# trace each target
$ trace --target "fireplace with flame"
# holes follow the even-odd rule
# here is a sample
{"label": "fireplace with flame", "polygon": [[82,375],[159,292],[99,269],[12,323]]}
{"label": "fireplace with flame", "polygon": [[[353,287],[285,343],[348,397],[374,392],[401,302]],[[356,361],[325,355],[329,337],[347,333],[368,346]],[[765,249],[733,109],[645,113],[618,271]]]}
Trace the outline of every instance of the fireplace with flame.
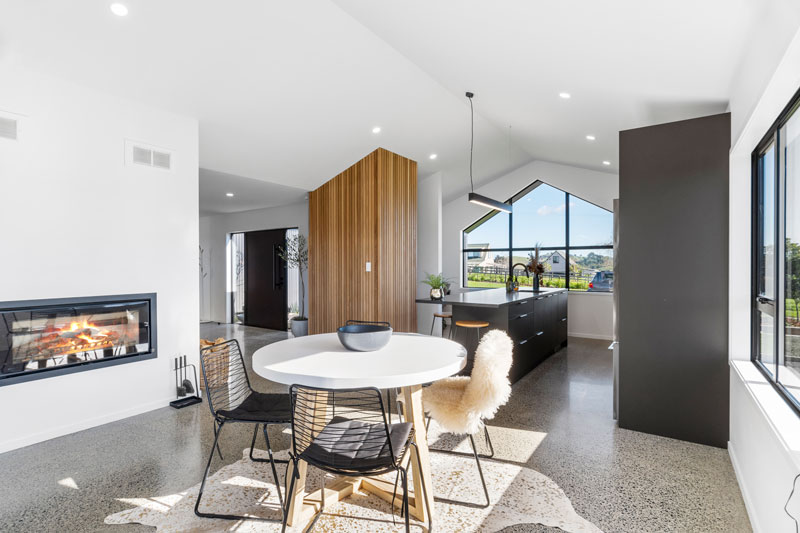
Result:
{"label": "fireplace with flame", "polygon": [[8,384],[77,371],[156,357],[156,294],[144,294],[0,303],[0,385]]}

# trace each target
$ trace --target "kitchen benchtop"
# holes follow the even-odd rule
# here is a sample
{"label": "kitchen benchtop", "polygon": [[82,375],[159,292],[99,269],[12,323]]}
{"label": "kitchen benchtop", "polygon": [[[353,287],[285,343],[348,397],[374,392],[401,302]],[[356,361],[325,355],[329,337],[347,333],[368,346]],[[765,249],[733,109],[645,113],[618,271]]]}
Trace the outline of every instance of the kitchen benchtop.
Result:
{"label": "kitchen benchtop", "polygon": [[494,289],[470,290],[445,296],[442,300],[433,300],[429,298],[420,298],[416,299],[416,303],[426,303],[446,305],[497,308],[521,301],[539,298],[551,294],[565,292],[567,289],[547,288],[543,288],[536,292],[526,291],[522,291],[507,293],[504,287]]}

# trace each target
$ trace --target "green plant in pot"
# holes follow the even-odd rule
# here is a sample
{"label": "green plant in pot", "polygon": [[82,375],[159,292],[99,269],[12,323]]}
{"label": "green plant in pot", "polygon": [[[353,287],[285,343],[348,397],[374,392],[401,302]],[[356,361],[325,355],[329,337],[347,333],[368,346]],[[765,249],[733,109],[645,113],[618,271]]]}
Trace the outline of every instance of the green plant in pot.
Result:
{"label": "green plant in pot", "polygon": [[308,334],[308,319],[305,315],[304,310],[304,273],[308,267],[308,251],[307,240],[304,235],[298,233],[287,239],[287,243],[285,247],[279,247],[279,256],[286,262],[288,267],[298,269],[299,285],[300,289],[299,302],[299,315],[291,319],[291,331],[295,337],[304,336]]}
{"label": "green plant in pot", "polygon": [[450,285],[450,281],[441,274],[443,273],[433,274],[426,273],[426,277],[420,282],[430,286],[430,298],[434,300],[441,300],[446,293]]}

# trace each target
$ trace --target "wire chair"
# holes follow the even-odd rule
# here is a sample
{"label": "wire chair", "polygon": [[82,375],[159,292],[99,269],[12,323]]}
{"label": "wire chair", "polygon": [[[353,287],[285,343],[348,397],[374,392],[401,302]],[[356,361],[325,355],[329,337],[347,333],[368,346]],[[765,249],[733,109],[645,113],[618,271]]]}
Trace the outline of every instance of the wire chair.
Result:
{"label": "wire chair", "polygon": [[[231,340],[201,349],[201,366],[209,408],[214,419],[214,440],[208,460],[194,510],[197,515],[203,517],[237,520],[254,520],[279,521],[274,519],[201,512],[199,507],[215,451],[223,458],[218,442],[222,429],[226,423],[251,423],[255,425],[249,454],[250,459],[257,462],[270,462],[281,509],[283,513],[283,500],[275,463],[288,463],[287,460],[274,459],[266,426],[273,424],[291,424],[291,406],[288,394],[269,394],[257,392],[251,386],[238,340]],[[260,425],[262,429],[269,457],[265,459],[255,458],[253,452]]]}
{"label": "wire chair", "polygon": [[[390,388],[386,390],[386,405],[389,423],[391,423],[392,419],[392,404],[398,401],[392,399],[393,393],[396,399],[397,397],[397,390]],[[391,323],[387,321],[375,321],[353,320],[347,320],[345,325],[372,325],[385,326],[391,328]],[[399,416],[399,409],[398,414]]]}
{"label": "wire chair", "polygon": [[[295,483],[300,477],[298,467],[299,460],[331,474],[354,476],[372,476],[394,471],[398,473],[403,487],[402,508],[406,531],[410,531],[408,488],[408,472],[404,465],[405,456],[411,446],[415,447],[413,426],[409,423],[390,424],[387,420],[381,393],[378,388],[328,389],[291,385],[289,394],[292,406],[292,450],[291,457],[294,467],[287,494],[283,528],[284,532]],[[316,514],[307,531],[311,530],[324,510],[324,477],[320,511]],[[421,476],[421,466],[419,462],[415,473]]]}

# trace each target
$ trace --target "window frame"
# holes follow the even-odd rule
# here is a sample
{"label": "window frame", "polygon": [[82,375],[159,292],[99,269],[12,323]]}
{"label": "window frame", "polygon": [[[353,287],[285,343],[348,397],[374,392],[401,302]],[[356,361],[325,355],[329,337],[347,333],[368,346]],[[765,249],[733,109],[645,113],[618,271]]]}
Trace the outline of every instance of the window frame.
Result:
{"label": "window frame", "polygon": [[[780,381],[781,368],[784,364],[785,346],[785,280],[786,184],[786,172],[781,172],[781,166],[784,160],[781,130],[796,113],[800,113],[800,89],[798,89],[756,146],[751,154],[751,261],[750,318],[751,322],[750,357],[751,361],[789,406],[800,416],[800,399],[796,398]],[[774,305],[773,326],[774,366],[774,375],[760,359],[761,339],[759,321],[760,306],[764,305],[760,292],[760,256],[762,228],[760,224],[761,202],[766,193],[762,194],[760,185],[761,177],[760,159],[773,144],[775,148],[774,175],[774,216],[772,221],[775,239],[773,283]]]}
{"label": "window frame", "polygon": [[[570,264],[570,249],[583,250],[614,250],[613,242],[608,245],[592,245],[588,246],[570,245],[570,198],[574,197],[593,206],[613,214],[610,210],[540,180],[536,180],[509,198],[505,203],[513,204],[540,186],[546,185],[564,194],[565,202],[564,216],[565,240],[563,246],[554,246],[540,247],[540,252],[563,251],[566,259],[564,277],[566,290],[583,293],[588,291],[577,289],[570,289],[570,282],[571,273]],[[531,246],[525,247],[514,247],[513,233],[514,213],[513,208],[508,217],[508,246],[501,248],[484,248],[480,249],[468,246],[467,239],[467,234],[500,212],[496,210],[491,210],[461,231],[461,252],[462,274],[461,284],[462,288],[468,288],[467,256],[469,252],[479,250],[489,253],[495,252],[506,253],[510,259],[506,276],[513,276],[511,260],[514,256],[514,252],[528,252],[532,250]],[[523,292],[532,292],[532,289],[519,288]]]}

